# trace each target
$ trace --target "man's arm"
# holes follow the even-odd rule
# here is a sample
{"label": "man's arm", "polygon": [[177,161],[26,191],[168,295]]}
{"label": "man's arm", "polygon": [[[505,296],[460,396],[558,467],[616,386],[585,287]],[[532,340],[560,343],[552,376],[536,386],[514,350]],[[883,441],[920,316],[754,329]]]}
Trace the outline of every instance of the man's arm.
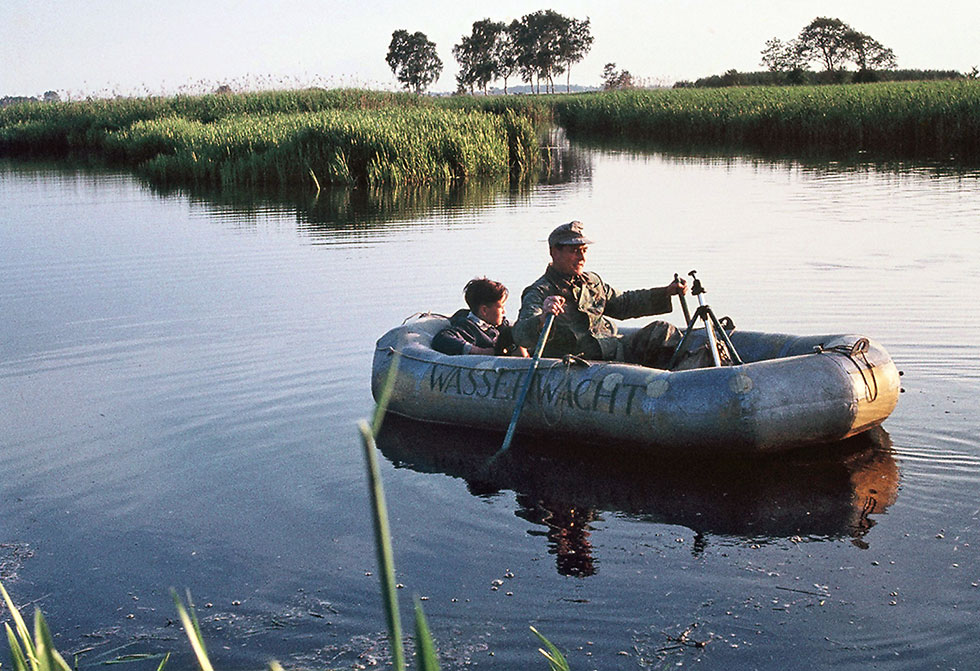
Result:
{"label": "man's arm", "polygon": [[688,292],[686,283],[683,279],[679,279],[666,286],[662,287],[619,292],[608,285],[604,285],[606,290],[607,300],[604,313],[608,316],[617,319],[623,319],[669,313],[673,310],[671,296]]}
{"label": "man's arm", "polygon": [[524,290],[518,317],[512,328],[513,339],[519,345],[528,349],[533,349],[537,342],[538,337],[543,326],[545,311],[544,312],[545,291],[544,287],[537,285],[531,285]]}

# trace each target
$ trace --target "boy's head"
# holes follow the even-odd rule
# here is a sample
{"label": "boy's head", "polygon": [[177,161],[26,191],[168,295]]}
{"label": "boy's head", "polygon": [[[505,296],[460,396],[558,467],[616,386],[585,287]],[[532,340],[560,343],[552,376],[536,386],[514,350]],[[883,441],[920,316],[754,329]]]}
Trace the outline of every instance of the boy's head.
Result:
{"label": "boy's head", "polygon": [[471,312],[487,323],[498,327],[503,321],[504,315],[504,304],[508,296],[508,289],[502,284],[484,277],[474,279],[468,282],[464,289],[464,298]]}

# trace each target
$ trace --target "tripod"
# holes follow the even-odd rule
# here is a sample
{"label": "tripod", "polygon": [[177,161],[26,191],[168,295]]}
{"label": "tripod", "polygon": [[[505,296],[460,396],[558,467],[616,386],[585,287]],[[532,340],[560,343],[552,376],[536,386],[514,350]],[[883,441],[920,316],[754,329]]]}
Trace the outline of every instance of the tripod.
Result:
{"label": "tripod", "polygon": [[[732,365],[739,365],[743,363],[732,343],[725,329],[708,305],[704,303],[703,295],[706,291],[696,274],[697,270],[693,270],[688,273],[694,279],[691,293],[698,298],[699,306],[691,316],[684,294],[679,294],[681,305],[687,325],[681,341],[676,348],[667,369],[673,369],[695,329],[696,322],[700,319],[707,337],[715,368],[723,365],[719,354],[718,341],[719,336],[727,348],[731,358]],[[726,323],[731,326],[731,320],[725,316]],[[679,278],[675,272],[675,281]]]}

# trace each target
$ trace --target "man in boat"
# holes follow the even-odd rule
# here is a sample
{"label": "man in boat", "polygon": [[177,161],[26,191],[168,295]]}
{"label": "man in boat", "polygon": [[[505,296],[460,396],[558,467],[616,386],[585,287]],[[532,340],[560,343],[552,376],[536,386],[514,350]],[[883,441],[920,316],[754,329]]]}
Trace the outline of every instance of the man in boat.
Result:
{"label": "man in boat", "polygon": [[587,359],[621,361],[665,369],[682,335],[672,324],[655,320],[628,339],[619,334],[615,325],[609,318],[623,319],[668,313],[672,310],[671,297],[689,291],[685,280],[680,277],[664,287],[619,292],[604,282],[598,274],[584,270],[588,246],[593,243],[585,236],[582,222],[573,221],[554,228],[548,239],[551,261],[544,275],[524,290],[519,314],[513,328],[514,341],[525,347],[534,348],[548,313],[557,315],[542,355],[550,357],[573,355]]}
{"label": "man in boat", "polygon": [[433,339],[432,346],[437,351],[451,355],[468,354],[529,356],[527,350],[514,343],[510,325],[504,316],[508,290],[503,284],[484,277],[470,280],[464,288],[464,298],[468,307],[457,311],[450,319],[450,326],[441,330]]}

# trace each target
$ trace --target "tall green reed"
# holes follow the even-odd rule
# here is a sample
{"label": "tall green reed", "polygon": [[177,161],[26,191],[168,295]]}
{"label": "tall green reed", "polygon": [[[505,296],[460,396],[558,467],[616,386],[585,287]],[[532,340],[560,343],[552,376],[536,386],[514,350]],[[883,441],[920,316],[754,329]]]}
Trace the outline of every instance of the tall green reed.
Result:
{"label": "tall green reed", "polygon": [[406,94],[368,91],[309,89],[248,94],[93,100],[53,104],[31,103],[0,109],[0,154],[83,154],[101,156],[138,168],[149,178],[166,183],[205,183],[243,186],[324,183],[392,184],[460,180],[475,176],[523,173],[533,168],[537,148],[532,119],[502,110],[493,111],[438,105],[431,99]]}
{"label": "tall green reed", "polygon": [[910,156],[957,157],[967,159],[980,157],[980,82],[957,81],[909,82],[794,87],[762,86],[707,89],[637,90],[563,96],[554,100],[556,119],[571,133],[586,133],[708,145],[742,145],[791,151],[815,149],[835,151],[867,150]]}
{"label": "tall green reed", "polygon": [[517,166],[519,173],[532,167],[536,143],[529,122],[475,112],[414,108],[388,108],[374,111],[340,110],[258,116],[232,115],[207,124],[175,115],[136,123],[125,129],[107,133],[104,143],[107,153],[137,167],[138,171],[154,181],[165,183],[207,183],[228,186],[280,186],[319,183],[379,185],[458,181],[480,176],[507,175]]}
{"label": "tall green reed", "polygon": [[[161,163],[149,171],[182,179],[197,174],[225,180],[309,180],[309,167],[297,172],[270,154],[249,165],[225,165],[225,173],[198,156],[206,165],[189,167],[193,157],[170,160],[180,147],[162,141],[137,124],[156,122],[176,133],[193,137],[207,135],[211,126],[226,120],[226,125],[213,134],[211,162],[223,163],[242,146],[232,129],[245,132],[249,125],[240,119],[264,119],[263,132],[274,134],[276,125],[290,125],[289,117],[330,112],[379,113],[390,110],[468,113],[504,119],[511,167],[523,168],[527,158],[535,156],[534,129],[555,121],[573,132],[620,135],[635,138],[786,149],[879,150],[902,155],[955,156],[966,159],[980,157],[980,82],[967,80],[809,86],[753,86],[704,89],[636,90],[538,96],[459,96],[432,99],[408,94],[352,89],[273,91],[249,94],[102,99],[59,103],[26,103],[0,109],[0,154],[61,153],[105,154],[137,164],[159,154]],[[363,157],[325,142],[325,136],[314,134],[307,143],[289,147],[294,152],[308,147],[321,158],[337,182],[363,181],[457,178],[479,173],[466,159],[471,141],[444,147],[444,155],[458,158],[443,163],[396,159],[381,151],[372,172],[366,169],[373,155]],[[359,131],[352,133],[352,141],[361,142]],[[370,117],[380,124],[386,123],[384,116]],[[411,134],[398,135],[397,142],[411,138]]]}

